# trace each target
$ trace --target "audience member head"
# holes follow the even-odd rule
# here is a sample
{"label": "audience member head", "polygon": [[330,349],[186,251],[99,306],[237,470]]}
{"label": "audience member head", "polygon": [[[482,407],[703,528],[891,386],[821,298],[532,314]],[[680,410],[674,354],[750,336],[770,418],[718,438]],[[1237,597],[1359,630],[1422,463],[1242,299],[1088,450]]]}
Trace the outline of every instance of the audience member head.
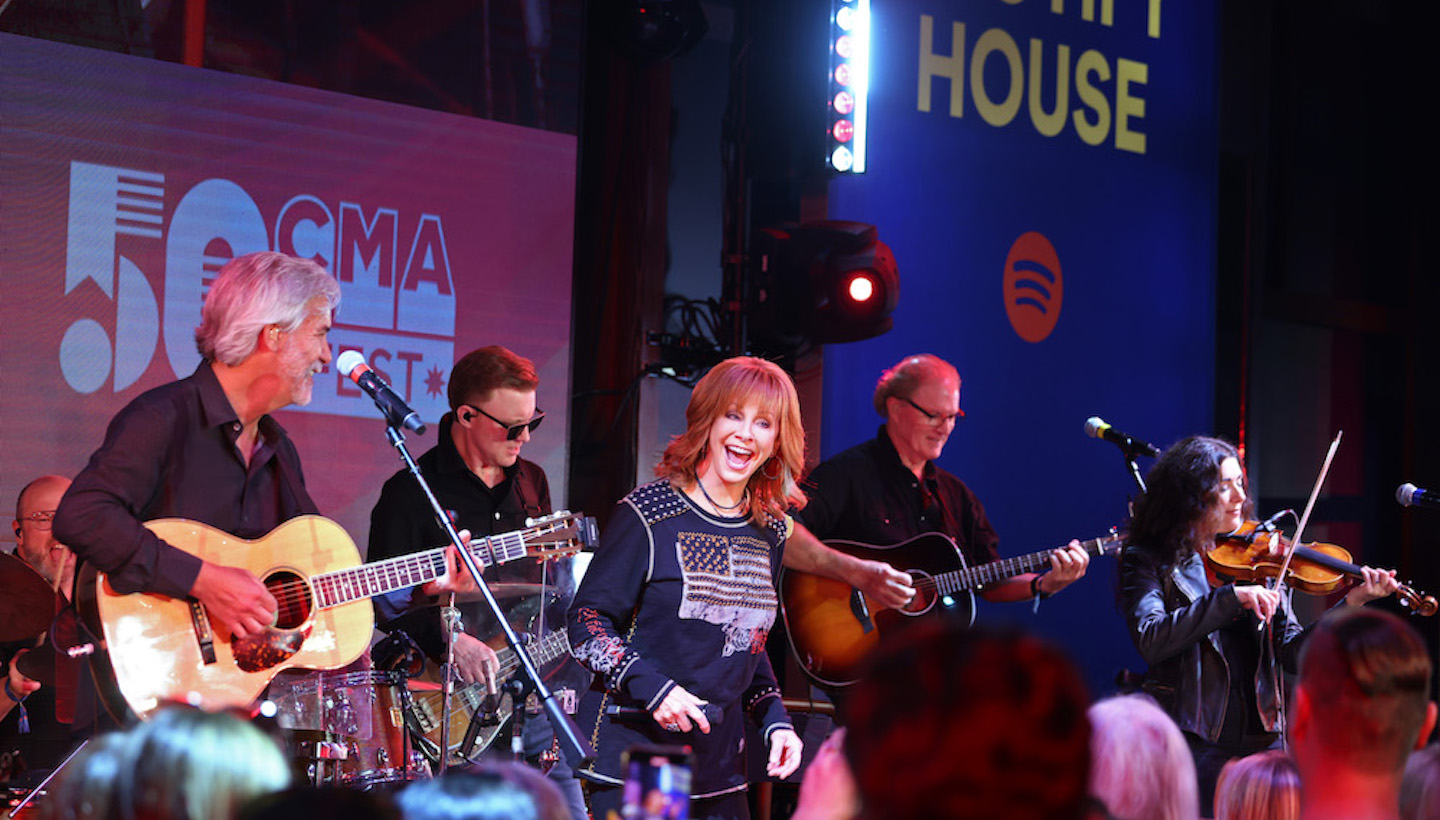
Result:
{"label": "audience member head", "polygon": [[1431,661],[1423,640],[1414,628],[1397,616],[1378,609],[1345,607],[1328,612],[1312,629],[1302,649],[1290,728],[1293,754],[1303,774],[1308,760],[1324,759],[1351,771],[1400,774],[1411,751],[1428,735],[1435,722],[1435,706],[1429,701]]}
{"label": "audience member head", "polygon": [[1215,820],[1298,820],[1300,813],[1300,776],[1293,759],[1283,750],[1273,749],[1230,760],[1221,770],[1217,783],[1214,802]]}
{"label": "audience member head", "polygon": [[54,587],[68,596],[71,592],[75,565],[75,555],[54,537],[52,522],[61,499],[71,483],[70,479],[57,475],[45,475],[33,480],[25,486],[17,496],[15,518],[12,525],[16,538],[16,554]]}
{"label": "audience member head", "polygon": [[1407,761],[1400,794],[1401,820],[1431,820],[1440,816],[1440,745],[1432,744],[1412,754]]}
{"label": "audience member head", "polygon": [[752,357],[734,357],[718,363],[695,386],[686,410],[687,430],[670,441],[656,469],[656,474],[680,488],[696,481],[703,463],[710,456],[708,444],[712,427],[725,414],[752,404],[777,427],[774,455],[751,474],[748,484],[752,499],[749,511],[778,515],[787,507],[803,507],[806,499],[797,482],[804,466],[805,438],[798,396],[792,378],[774,362]]}
{"label": "audience member head", "polygon": [[1001,817],[1017,820],[1059,820],[1086,816],[1090,729],[1085,711],[1089,700],[1076,667],[1061,652],[1036,637],[1017,632],[971,629],[939,619],[915,625],[877,653],[869,670],[853,688],[847,707],[846,753],[858,787],[865,820],[960,820]]}
{"label": "audience member head", "polygon": [[450,769],[439,778],[413,783],[400,793],[398,800],[406,820],[569,820],[569,810],[558,787],[537,771],[521,764],[501,763]]}
{"label": "audience member head", "polygon": [[50,805],[50,819],[68,820],[231,820],[243,803],[259,795],[285,788],[290,783],[290,765],[276,742],[252,724],[227,713],[212,713],[178,705],[161,707],[146,722],[93,739],[83,753],[68,765]]}
{"label": "audience member head", "polygon": [[232,259],[220,268],[203,301],[200,325],[194,330],[197,349],[203,358],[233,366],[240,365],[255,349],[260,332],[268,325],[275,325],[280,332],[295,332],[317,307],[330,316],[340,304],[341,293],[337,281],[315,261],[267,251],[248,254]]}
{"label": "audience member head", "polygon": [[129,767],[133,757],[128,748],[132,738],[126,732],[112,732],[89,739],[87,744],[65,767],[47,797],[37,803],[39,815],[44,820],[127,820],[119,803],[118,791],[120,779],[129,776]]}
{"label": "audience member head", "polygon": [[1195,764],[1183,735],[1172,719],[1147,695],[1132,694],[1112,697],[1097,702],[1087,710],[1091,726],[1090,795],[1101,801],[1115,820],[1193,820],[1198,817],[1199,807]]}
{"label": "audience member head", "polygon": [[362,791],[347,788],[302,786],[279,792],[263,795],[250,801],[241,808],[236,820],[293,820],[300,817],[306,820],[401,820],[402,816],[398,807],[388,795],[379,791]]}

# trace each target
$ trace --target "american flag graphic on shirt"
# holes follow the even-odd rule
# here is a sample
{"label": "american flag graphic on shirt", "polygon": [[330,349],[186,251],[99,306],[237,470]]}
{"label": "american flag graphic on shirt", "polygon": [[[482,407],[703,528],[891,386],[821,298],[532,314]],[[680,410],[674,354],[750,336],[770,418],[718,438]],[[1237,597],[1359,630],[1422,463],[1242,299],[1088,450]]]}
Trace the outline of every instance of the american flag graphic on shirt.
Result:
{"label": "american flag graphic on shirt", "polygon": [[705,621],[722,627],[727,638],[723,653],[726,657],[739,652],[762,652],[778,606],[771,570],[770,545],[755,536],[743,534],[725,535],[707,532],[681,532],[677,540],[678,559],[685,583],[678,617]]}

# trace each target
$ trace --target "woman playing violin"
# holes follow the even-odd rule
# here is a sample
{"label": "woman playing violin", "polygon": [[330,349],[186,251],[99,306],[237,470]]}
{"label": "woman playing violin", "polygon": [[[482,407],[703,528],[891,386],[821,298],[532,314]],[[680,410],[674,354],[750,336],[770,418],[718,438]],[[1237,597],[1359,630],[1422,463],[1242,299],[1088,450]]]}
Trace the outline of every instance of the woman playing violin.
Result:
{"label": "woman playing violin", "polygon": [[[1160,456],[1148,476],[1148,493],[1137,502],[1120,565],[1119,598],[1134,644],[1149,666],[1143,684],[1183,730],[1197,765],[1202,816],[1209,816],[1218,773],[1227,760],[1280,745],[1276,660],[1292,673],[1303,631],[1281,593],[1261,585],[1227,584],[1212,587],[1207,579],[1201,551],[1214,546],[1216,536],[1236,531],[1252,511],[1238,454],[1233,446],[1219,439],[1195,436],[1181,440]],[[1363,580],[1345,595],[1346,605],[1359,605],[1394,593],[1399,586],[1392,572],[1363,567]]]}

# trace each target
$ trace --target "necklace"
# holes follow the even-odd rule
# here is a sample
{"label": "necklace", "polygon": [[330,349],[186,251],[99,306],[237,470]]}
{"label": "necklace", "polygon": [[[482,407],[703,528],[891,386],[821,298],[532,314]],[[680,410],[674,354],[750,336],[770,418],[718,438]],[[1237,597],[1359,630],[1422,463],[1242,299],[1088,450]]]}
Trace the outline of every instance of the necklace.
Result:
{"label": "necklace", "polygon": [[718,511],[728,512],[736,510],[745,505],[749,499],[748,487],[747,487],[740,500],[734,504],[729,506],[721,505],[714,501],[708,493],[702,481],[697,476],[697,485],[706,501],[714,508]]}

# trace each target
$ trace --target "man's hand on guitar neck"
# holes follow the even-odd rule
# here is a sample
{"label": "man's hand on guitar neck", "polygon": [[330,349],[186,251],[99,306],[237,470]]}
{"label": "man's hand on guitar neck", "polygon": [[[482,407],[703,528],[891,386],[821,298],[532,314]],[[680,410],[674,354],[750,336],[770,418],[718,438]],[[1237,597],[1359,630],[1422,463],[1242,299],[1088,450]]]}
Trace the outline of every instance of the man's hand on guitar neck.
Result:
{"label": "man's hand on guitar neck", "polygon": [[871,601],[887,608],[900,609],[910,602],[915,593],[910,576],[896,570],[884,562],[862,559],[848,555],[825,545],[812,533],[797,521],[785,547],[783,562],[787,568],[842,581],[858,589]]}
{"label": "man's hand on guitar neck", "polygon": [[[453,544],[445,548],[446,571],[444,575],[425,584],[421,589],[426,595],[439,596],[449,593],[471,593],[478,592],[478,586],[468,570],[460,561],[457,551]],[[460,530],[458,534],[462,542],[468,549],[471,541],[471,534],[469,530]]]}
{"label": "man's hand on guitar neck", "polygon": [[210,616],[225,626],[235,638],[244,638],[256,635],[276,622],[277,602],[265,586],[251,573],[244,569],[221,565],[207,561],[202,563],[200,572],[191,588],[191,594],[203,604]]}

